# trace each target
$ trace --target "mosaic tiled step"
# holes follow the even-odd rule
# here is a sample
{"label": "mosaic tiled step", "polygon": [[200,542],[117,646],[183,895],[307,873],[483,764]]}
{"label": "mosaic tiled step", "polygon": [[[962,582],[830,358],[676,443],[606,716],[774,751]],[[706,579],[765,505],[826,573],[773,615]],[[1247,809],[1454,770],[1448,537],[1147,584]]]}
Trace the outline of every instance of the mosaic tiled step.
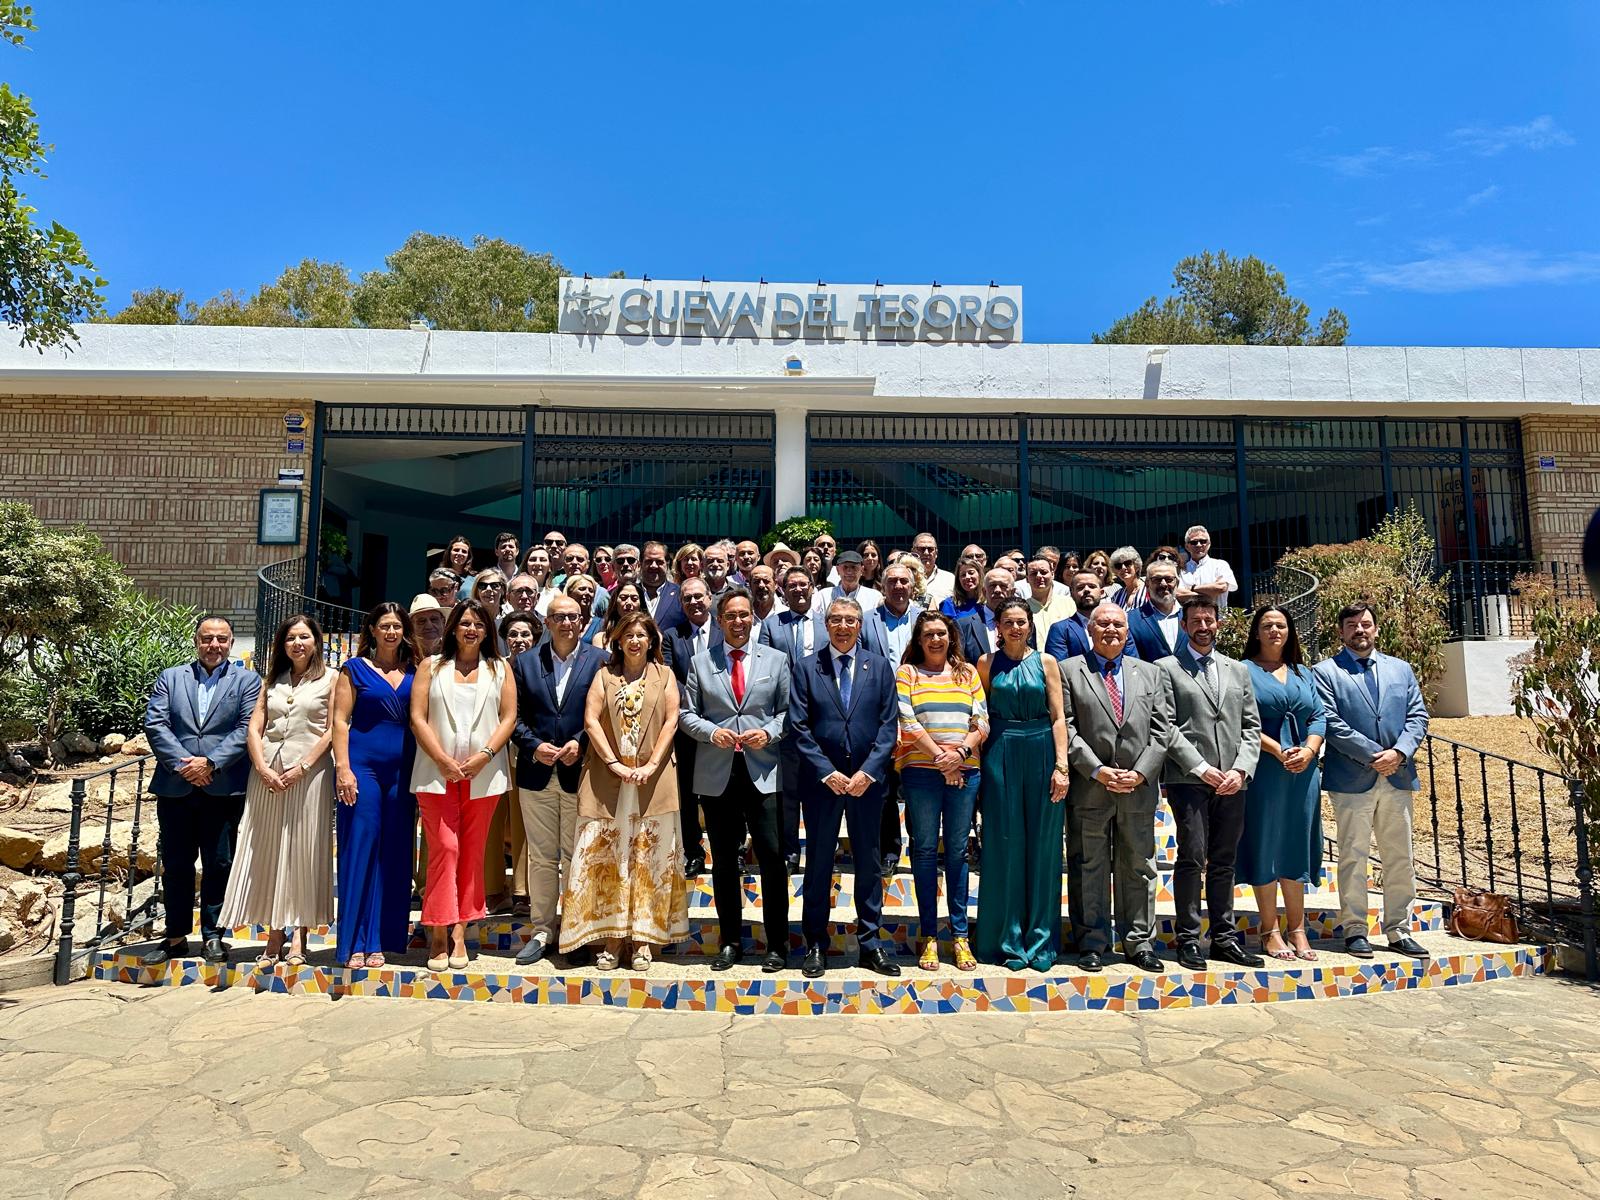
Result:
{"label": "mosaic tiled step", "polygon": [[1277,964],[1258,970],[1232,968],[1190,972],[1171,964],[1164,974],[1148,974],[1114,963],[1104,974],[1088,975],[1070,966],[1014,973],[986,967],[974,974],[910,971],[895,980],[867,974],[834,960],[824,978],[807,981],[794,969],[763,976],[742,965],[725,974],[712,974],[696,964],[657,963],[648,975],[558,968],[547,962],[528,968],[479,960],[466,970],[435,974],[414,963],[357,972],[316,960],[303,967],[260,972],[251,964],[212,965],[193,958],[146,969],[132,950],[99,952],[92,967],[95,979],[148,986],[247,987],[259,992],[398,999],[609,1006],[638,1009],[724,1012],[755,1015],[855,1015],[1005,1012],[1139,1011],[1332,998],[1495,981],[1540,974],[1547,968],[1545,952],[1534,946],[1494,946],[1429,933],[1421,936],[1436,957],[1424,962],[1385,956],[1365,963],[1327,949],[1318,963]]}

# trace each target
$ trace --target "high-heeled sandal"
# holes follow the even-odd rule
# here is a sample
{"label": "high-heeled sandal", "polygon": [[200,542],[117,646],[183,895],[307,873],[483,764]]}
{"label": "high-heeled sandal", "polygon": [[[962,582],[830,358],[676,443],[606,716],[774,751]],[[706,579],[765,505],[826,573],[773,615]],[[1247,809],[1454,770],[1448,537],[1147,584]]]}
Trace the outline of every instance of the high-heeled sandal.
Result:
{"label": "high-heeled sandal", "polygon": [[351,970],[362,970],[367,969],[368,965],[367,955],[361,953],[357,953],[352,956],[345,965],[346,969]]}
{"label": "high-heeled sandal", "polygon": [[[1287,946],[1280,931],[1274,928],[1262,937],[1261,942],[1262,953],[1276,960],[1283,961],[1293,961],[1296,957],[1295,952]],[[1270,938],[1277,938],[1279,943],[1279,950],[1273,950],[1268,943]]]}
{"label": "high-heeled sandal", "polygon": [[971,972],[976,971],[978,965],[967,938],[963,937],[955,937],[952,946],[955,965],[958,970],[964,972]]}
{"label": "high-heeled sandal", "polygon": [[[1302,926],[1289,931],[1289,946],[1292,957],[1301,961],[1318,961],[1318,955],[1316,951],[1310,947],[1306,929]],[[1301,941],[1305,943],[1304,950],[1293,942],[1297,935]]]}
{"label": "high-heeled sandal", "polygon": [[918,960],[919,969],[931,972],[938,970],[940,965],[937,938],[924,938],[921,945]]}

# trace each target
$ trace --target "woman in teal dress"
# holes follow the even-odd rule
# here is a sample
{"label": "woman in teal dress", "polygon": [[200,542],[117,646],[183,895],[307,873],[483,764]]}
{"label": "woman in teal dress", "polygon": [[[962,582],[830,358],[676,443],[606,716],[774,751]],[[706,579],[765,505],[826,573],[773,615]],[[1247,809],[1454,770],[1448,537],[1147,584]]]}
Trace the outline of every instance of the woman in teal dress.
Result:
{"label": "woman in teal dress", "polygon": [[1064,806],[1068,741],[1060,674],[1055,659],[1027,646],[1033,618],[1026,602],[1016,600],[1004,602],[994,616],[1000,647],[980,659],[978,669],[989,700],[990,733],[984,747],[981,792],[983,827],[980,894],[977,909],[975,951],[978,959],[1014,970],[1051,970],[1060,951]]}
{"label": "woman in teal dress", "polygon": [[[1283,609],[1268,605],[1255,612],[1244,652],[1261,718],[1261,757],[1246,796],[1246,816],[1236,864],[1237,880],[1253,886],[1261,918],[1262,952],[1280,960],[1316,960],[1305,930],[1304,895],[1307,886],[1319,883],[1322,876],[1321,788],[1318,755],[1326,729],[1325,714],[1290,617]],[[1287,944],[1278,928],[1278,893],[1281,888],[1288,932]]]}

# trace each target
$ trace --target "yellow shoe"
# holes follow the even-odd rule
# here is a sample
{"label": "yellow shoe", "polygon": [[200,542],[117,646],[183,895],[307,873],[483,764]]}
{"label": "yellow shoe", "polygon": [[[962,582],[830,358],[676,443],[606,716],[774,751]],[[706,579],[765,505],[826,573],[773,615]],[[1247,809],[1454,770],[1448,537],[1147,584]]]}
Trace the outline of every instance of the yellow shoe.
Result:
{"label": "yellow shoe", "polygon": [[977,968],[977,962],[971,950],[967,939],[963,937],[955,937],[953,941],[953,951],[955,963],[958,970],[965,972],[974,972]]}
{"label": "yellow shoe", "polygon": [[925,938],[922,942],[919,953],[918,965],[920,969],[931,972],[939,969],[938,943],[936,938]]}

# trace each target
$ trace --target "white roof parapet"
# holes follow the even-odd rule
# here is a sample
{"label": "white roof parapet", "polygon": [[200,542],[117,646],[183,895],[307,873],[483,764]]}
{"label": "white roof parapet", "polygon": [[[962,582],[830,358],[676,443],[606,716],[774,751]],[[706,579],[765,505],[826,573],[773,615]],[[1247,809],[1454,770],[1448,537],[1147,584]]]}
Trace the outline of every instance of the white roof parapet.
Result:
{"label": "white roof parapet", "polygon": [[917,399],[1161,401],[1168,410],[1187,401],[1385,405],[1390,404],[1555,407],[1600,404],[1600,348],[1172,346],[1162,355],[1145,346],[1024,343],[1002,345],[676,338],[392,330],[116,325],[78,325],[80,341],[74,352],[37,351],[0,341],[0,391],[62,390],[161,395],[164,386],[182,384],[220,394],[244,394],[265,383],[317,392],[375,385],[448,383],[469,391],[523,383],[626,388],[630,385],[810,393]]}

